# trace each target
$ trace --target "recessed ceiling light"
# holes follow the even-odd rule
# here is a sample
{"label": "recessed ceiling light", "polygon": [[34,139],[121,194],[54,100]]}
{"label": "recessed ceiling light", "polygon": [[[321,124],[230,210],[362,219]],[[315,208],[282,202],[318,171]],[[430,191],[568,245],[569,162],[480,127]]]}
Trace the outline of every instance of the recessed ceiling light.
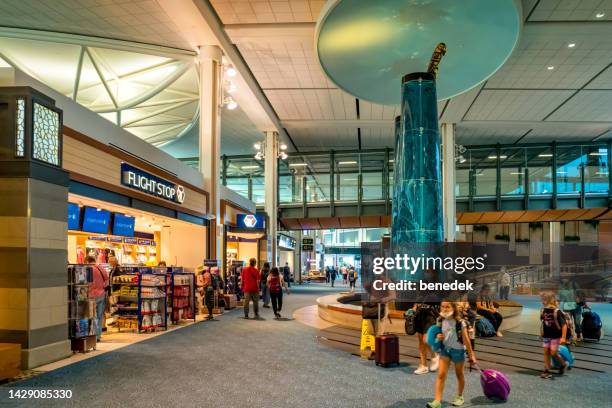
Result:
{"label": "recessed ceiling light", "polygon": [[241,169],[244,170],[254,169],[258,169],[261,167],[257,165],[248,165],[246,166],[241,166]]}
{"label": "recessed ceiling light", "polygon": [[228,76],[229,77],[235,77],[237,73],[236,69],[234,67],[230,66],[229,66],[226,71],[226,73]]}
{"label": "recessed ceiling light", "polygon": [[[488,156],[488,159],[497,159],[497,156],[493,155],[494,156]],[[501,159],[505,159],[508,157],[505,155],[500,155],[499,158]]]}
{"label": "recessed ceiling light", "polygon": [[599,19],[599,18],[603,18],[605,15],[605,13],[602,12],[598,13],[594,16]]}
{"label": "recessed ceiling light", "polygon": [[340,165],[352,165],[357,164],[357,161],[341,161],[337,163]]}
{"label": "recessed ceiling light", "polygon": [[303,167],[308,165],[305,163],[290,163],[289,166],[292,167]]}
{"label": "recessed ceiling light", "polygon": [[548,66],[547,69],[550,70],[554,70],[555,67],[553,66]]}
{"label": "recessed ceiling light", "polygon": [[554,155],[551,153],[541,153],[543,154],[539,154],[538,157],[551,157]]}
{"label": "recessed ceiling light", "polygon": [[573,48],[577,45],[574,43],[570,43],[566,46],[568,46],[568,48]]}

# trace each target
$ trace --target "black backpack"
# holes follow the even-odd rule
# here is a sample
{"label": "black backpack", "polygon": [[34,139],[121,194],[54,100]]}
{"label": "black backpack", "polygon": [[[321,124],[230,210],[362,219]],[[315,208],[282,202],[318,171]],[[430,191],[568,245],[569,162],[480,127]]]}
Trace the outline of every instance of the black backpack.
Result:
{"label": "black backpack", "polygon": [[218,290],[219,288],[219,276],[215,273],[211,273],[211,286],[213,290]]}

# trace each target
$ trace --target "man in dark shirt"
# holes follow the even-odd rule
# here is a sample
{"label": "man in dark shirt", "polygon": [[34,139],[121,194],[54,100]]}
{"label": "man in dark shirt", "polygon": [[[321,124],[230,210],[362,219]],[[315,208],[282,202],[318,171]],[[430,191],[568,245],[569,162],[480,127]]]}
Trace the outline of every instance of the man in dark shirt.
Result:
{"label": "man in dark shirt", "polygon": [[287,283],[288,287],[291,287],[290,270],[289,265],[290,264],[286,263],[283,269],[283,278],[286,283]]}

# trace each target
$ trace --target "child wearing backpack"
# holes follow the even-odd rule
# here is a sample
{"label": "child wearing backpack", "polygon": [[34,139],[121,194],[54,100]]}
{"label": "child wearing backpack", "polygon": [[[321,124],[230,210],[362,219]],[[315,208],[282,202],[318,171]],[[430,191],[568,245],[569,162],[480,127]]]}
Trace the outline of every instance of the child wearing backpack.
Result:
{"label": "child wearing backpack", "polygon": [[466,354],[466,349],[469,356],[469,360],[471,364],[476,364],[476,358],[470,340],[468,332],[468,324],[462,317],[462,313],[457,303],[448,301],[443,301],[440,305],[440,319],[438,319],[438,325],[441,329],[441,333],[437,334],[436,341],[442,342],[440,354],[440,362],[435,387],[435,396],[434,400],[428,403],[426,407],[433,408],[440,408],[446,379],[451,362],[455,365],[455,372],[457,379],[457,392],[452,402],[452,406],[462,406],[464,403],[463,392],[465,384],[464,370],[464,366]]}
{"label": "child wearing backpack", "polygon": [[541,325],[541,335],[543,343],[544,357],[544,370],[541,374],[541,378],[545,379],[549,379],[553,376],[550,372],[551,364],[551,358],[553,358],[558,362],[559,370],[559,374],[562,375],[569,364],[558,354],[559,345],[566,344],[567,327],[567,323],[562,312],[558,309],[555,294],[551,292],[543,292],[541,295],[542,303],[544,307],[541,311],[540,315]]}

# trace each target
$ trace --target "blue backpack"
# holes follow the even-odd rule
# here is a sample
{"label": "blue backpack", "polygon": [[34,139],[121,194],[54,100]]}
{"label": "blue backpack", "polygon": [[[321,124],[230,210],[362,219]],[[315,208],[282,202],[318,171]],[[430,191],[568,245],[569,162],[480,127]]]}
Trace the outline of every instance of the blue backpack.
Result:
{"label": "blue backpack", "polygon": [[477,321],[476,326],[477,333],[479,337],[491,337],[495,336],[496,332],[494,327],[490,321],[487,318],[483,317]]}

